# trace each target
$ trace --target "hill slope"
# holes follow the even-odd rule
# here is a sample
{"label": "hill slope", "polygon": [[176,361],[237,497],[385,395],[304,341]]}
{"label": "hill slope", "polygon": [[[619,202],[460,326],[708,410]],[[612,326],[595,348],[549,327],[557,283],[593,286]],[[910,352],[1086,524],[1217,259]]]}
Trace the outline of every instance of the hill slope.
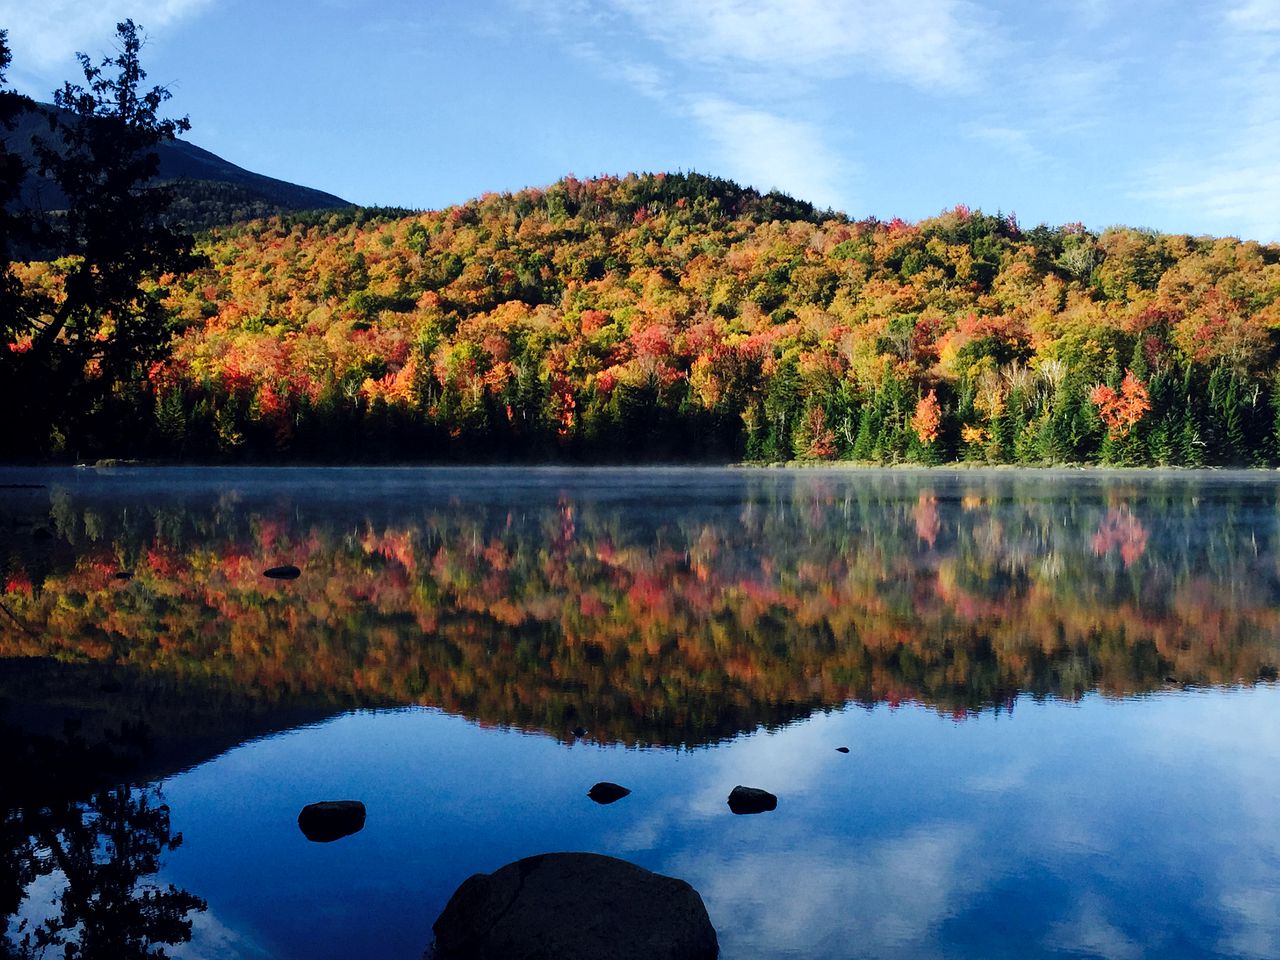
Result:
{"label": "hill slope", "polygon": [[[170,362],[152,371],[153,419],[101,445],[192,458],[369,460],[504,459],[848,459],[866,461],[1167,464],[1272,464],[1280,457],[1280,246],[1113,227],[1098,234],[1077,225],[1024,229],[1013,219],[959,207],[918,223],[861,221],[691,173],[563,180],[547,188],[484,197],[446,210],[407,216],[355,211],[290,216],[217,230],[205,243],[210,267],[175,281],[169,295],[184,330]],[[28,282],[56,282],[49,268],[31,267]]]}
{"label": "hill slope", "polygon": [[[176,189],[175,214],[186,227],[198,231],[214,226],[301,210],[328,209],[350,206],[349,202],[329,193],[251,172],[183,139],[158,146],[160,182],[173,183]],[[34,137],[50,139],[48,115],[57,109],[49,104],[37,104],[37,108],[22,115],[16,127],[5,136],[10,149],[32,167],[23,191],[24,203],[48,210],[58,210],[65,204],[65,199],[55,184],[34,172],[35,155],[31,144]]]}

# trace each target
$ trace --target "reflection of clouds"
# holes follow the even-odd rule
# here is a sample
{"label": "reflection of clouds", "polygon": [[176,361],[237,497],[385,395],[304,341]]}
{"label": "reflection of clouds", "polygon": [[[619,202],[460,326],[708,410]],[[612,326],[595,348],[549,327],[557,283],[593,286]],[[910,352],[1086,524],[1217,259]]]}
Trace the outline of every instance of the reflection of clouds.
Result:
{"label": "reflection of clouds", "polygon": [[[25,888],[25,896],[17,912],[9,918],[8,939],[16,945],[22,938],[19,931],[23,924],[32,929],[38,926],[50,917],[56,916],[58,903],[66,887],[66,875],[57,869],[47,874],[35,877]],[[5,918],[0,917],[0,923]]]}
{"label": "reflection of clouds", "polygon": [[1077,905],[1077,912],[1073,919],[1052,925],[1045,944],[1052,949],[1107,960],[1136,960],[1144,955],[1142,948],[1106,919],[1103,913],[1103,907],[1093,895],[1085,894]]}
{"label": "reflection of clouds", "polygon": [[1280,892],[1277,888],[1277,864],[1280,860],[1280,762],[1280,724],[1276,723],[1275,686],[1262,686],[1225,695],[1217,692],[1159,698],[1147,729],[1150,747],[1164,763],[1175,766],[1195,762],[1198,776],[1212,776],[1232,797],[1234,808],[1231,818],[1216,817],[1210,824],[1218,833],[1212,841],[1231,850],[1232,855],[1209,863],[1202,879],[1207,900],[1216,900],[1222,911],[1223,930],[1217,948],[1227,955],[1261,959],[1280,956]]}
{"label": "reflection of clouds", "polygon": [[612,849],[629,854],[634,854],[653,849],[658,846],[664,835],[669,817],[665,815],[650,815],[631,823],[627,827],[608,837],[607,845]]}
{"label": "reflection of clouds", "polygon": [[1035,761],[1029,757],[1020,757],[1012,760],[998,767],[989,769],[978,775],[969,777],[961,784],[962,788],[972,792],[987,794],[1004,794],[1026,786],[1036,765]]}
{"label": "reflection of clouds", "polygon": [[838,724],[841,714],[813,716],[808,721],[773,732],[761,732],[738,741],[733,749],[716,752],[712,768],[715,772],[699,788],[691,803],[692,811],[703,817],[718,816],[726,812],[728,795],[735,785],[760,787],[778,795],[782,804],[788,795],[794,798],[829,778],[830,769],[838,763],[850,764],[852,756],[835,753],[836,745],[849,745],[856,753],[857,745],[840,739],[843,726]]}
{"label": "reflection of clouds", "polygon": [[[443,864],[465,877],[463,862],[487,869],[542,849],[586,849],[621,856],[691,883],[703,896],[729,960],[752,958],[977,958],[1047,954],[1111,958],[1215,955],[1261,960],[1280,956],[1280,733],[1274,722],[1280,689],[1252,691],[1183,692],[1118,703],[1089,695],[1078,705],[1020,702],[1015,715],[953,724],[922,708],[846,710],[695,751],[624,750],[580,743],[568,750],[547,739],[483,729],[433,711],[358,714],[240,750],[201,770],[219,769],[214,779],[193,770],[166,790],[177,811],[191,798],[225,804],[188,830],[193,854],[208,830],[224,831],[232,800],[276,779],[290,786],[282,808],[289,828],[303,794],[350,784],[381,796],[363,840],[381,852],[350,861],[351,904],[373,925],[404,924],[399,889],[422,890],[422,876]],[[219,885],[252,869],[263,870],[262,890],[304,882],[313,857],[335,852],[283,844],[272,846],[275,822],[240,839],[238,866],[211,877],[176,877],[193,890],[237,904],[222,915],[275,945],[289,940],[268,906],[239,902]],[[727,791],[738,782],[769,788],[781,797],[777,813],[735,818],[726,808]],[[183,957],[256,956],[237,941],[218,951],[216,935],[200,927]],[[583,796],[592,781],[611,779],[635,790],[619,804],[598,808]],[[442,907],[456,879],[430,893]],[[329,888],[314,884],[306,893],[316,903]],[[504,771],[503,789],[494,790],[494,770]]]}
{"label": "reflection of clouds", "polygon": [[878,956],[919,958],[940,955],[934,942],[939,925],[980,891],[980,886],[963,867],[975,847],[972,831],[955,823],[920,828],[872,845],[856,855],[817,840],[826,850],[793,848],[715,859],[683,854],[670,864],[673,873],[688,880],[703,895],[727,956],[845,956],[866,949]]}
{"label": "reflection of clouds", "polygon": [[[762,731],[739,739],[729,748],[701,755],[696,779],[688,784],[688,793],[665,796],[659,806],[646,808],[648,813],[608,838],[614,849],[631,853],[658,848],[677,826],[695,819],[704,825],[730,815],[727,804],[729,793],[736,784],[760,787],[778,795],[782,804],[794,801],[816,787],[830,784],[840,766],[854,763],[862,747],[851,739],[847,712],[814,715],[807,720],[773,732]],[[838,754],[834,748],[841,745],[850,746],[851,754]]]}
{"label": "reflection of clouds", "polygon": [[1217,946],[1220,952],[1227,955],[1270,960],[1280,956],[1280,892],[1273,886],[1263,887],[1241,887],[1225,892],[1220,899],[1221,905],[1232,922],[1230,931],[1225,934]]}
{"label": "reflection of clouds", "polygon": [[170,948],[170,954],[177,960],[256,960],[269,958],[271,953],[242,933],[230,928],[210,912],[206,911],[192,915],[192,940],[188,943]]}

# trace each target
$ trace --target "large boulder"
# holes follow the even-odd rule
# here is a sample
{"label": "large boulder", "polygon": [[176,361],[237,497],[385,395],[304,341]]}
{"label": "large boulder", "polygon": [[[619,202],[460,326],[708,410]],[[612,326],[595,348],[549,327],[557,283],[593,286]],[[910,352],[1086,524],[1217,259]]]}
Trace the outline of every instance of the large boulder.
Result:
{"label": "large boulder", "polygon": [[685,881],[660,875],[620,859],[589,853],[550,853],[523,859],[488,874],[476,874],[462,883],[434,924],[434,960],[676,960],[713,960],[718,954],[717,938],[700,895]]}

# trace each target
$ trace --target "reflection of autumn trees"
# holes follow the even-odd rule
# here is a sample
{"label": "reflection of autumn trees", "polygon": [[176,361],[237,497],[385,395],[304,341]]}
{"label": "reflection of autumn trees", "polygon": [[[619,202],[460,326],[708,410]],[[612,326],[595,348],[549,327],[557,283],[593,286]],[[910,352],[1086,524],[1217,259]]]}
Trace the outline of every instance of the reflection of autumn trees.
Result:
{"label": "reflection of autumn trees", "polygon": [[[961,490],[920,476],[861,483],[813,476],[786,485],[770,480],[746,483],[743,497],[691,501],[665,510],[564,493],[508,504],[465,500],[419,507],[369,505],[356,515],[265,505],[183,510],[180,503],[114,511],[54,498],[58,538],[76,549],[73,564],[37,579],[18,565],[6,572],[5,603],[32,631],[0,625],[0,653],[111,661],[196,682],[232,682],[270,699],[320,694],[349,702],[430,704],[480,720],[546,730],[558,736],[585,725],[594,737],[631,743],[699,743],[844,702],[918,701],[959,713],[1010,703],[1019,693],[1075,698],[1094,688],[1115,695],[1151,691],[1167,681],[1228,685],[1273,675],[1280,656],[1275,493],[1153,484],[1100,496],[1084,488],[965,479]],[[305,571],[293,584],[265,581],[259,571],[285,557]],[[136,575],[127,583],[111,578],[124,565]]]}

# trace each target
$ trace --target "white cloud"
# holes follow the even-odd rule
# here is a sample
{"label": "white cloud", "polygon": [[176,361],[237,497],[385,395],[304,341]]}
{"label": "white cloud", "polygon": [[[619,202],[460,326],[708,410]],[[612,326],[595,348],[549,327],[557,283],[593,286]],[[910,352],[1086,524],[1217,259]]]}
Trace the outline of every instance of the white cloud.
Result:
{"label": "white cloud", "polygon": [[574,54],[647,98],[664,102],[673,114],[694,121],[716,153],[714,170],[764,190],[775,188],[822,206],[851,209],[857,204],[849,185],[856,168],[832,149],[832,141],[848,141],[847,132],[830,127],[832,83],[856,77],[919,88],[930,94],[963,94],[983,86],[984,64],[995,62],[998,43],[992,17],[970,0],[919,0],[909,5],[890,0],[709,0],[686,4],[655,4],[645,0],[603,0],[597,3],[536,4],[531,0],[511,0],[523,13],[536,15]]}
{"label": "white cloud", "polygon": [[977,81],[984,50],[992,44],[979,9],[965,0],[918,0],[910,5],[887,0],[830,3],[825,0],[712,0],[680,5],[655,4],[647,0],[613,0],[643,31],[678,59],[736,72],[745,68],[820,78],[861,73],[883,76],[933,91],[968,89]]}
{"label": "white cloud", "polygon": [[688,112],[706,131],[721,153],[723,169],[729,176],[766,191],[774,188],[821,206],[842,206],[849,202],[846,186],[849,173],[848,164],[829,149],[815,125],[715,96],[693,97],[688,103]]}
{"label": "white cloud", "polygon": [[151,32],[198,13],[212,4],[213,0],[133,0],[129,3],[97,2],[90,0],[0,0],[0,25],[9,31],[10,46],[13,51],[15,70],[40,75],[50,71],[60,77],[75,69],[74,54],[82,50],[96,60],[101,52],[111,50],[116,23],[128,18]]}

